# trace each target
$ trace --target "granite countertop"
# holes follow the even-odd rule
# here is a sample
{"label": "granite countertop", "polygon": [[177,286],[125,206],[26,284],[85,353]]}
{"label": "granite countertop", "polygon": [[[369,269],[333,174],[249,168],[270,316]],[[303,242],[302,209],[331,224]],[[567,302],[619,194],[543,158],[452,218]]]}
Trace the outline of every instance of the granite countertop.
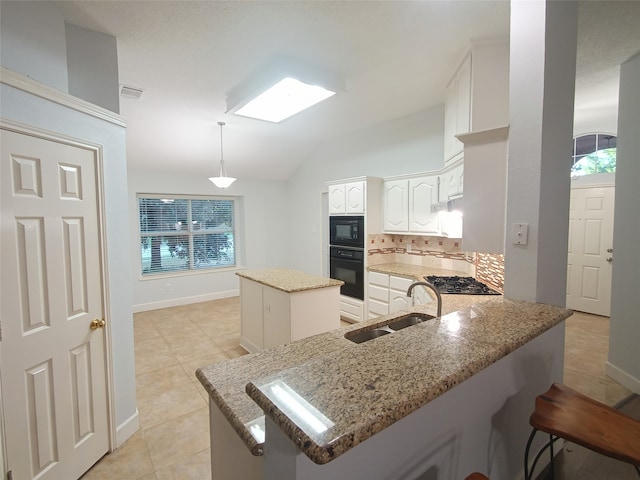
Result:
{"label": "granite countertop", "polygon": [[[571,311],[558,307],[510,300],[495,296],[488,299],[484,296],[479,300],[476,296],[474,305],[458,310],[452,303],[443,311],[446,315],[361,344],[356,344],[344,338],[345,332],[369,329],[388,323],[391,319],[408,315],[406,311],[349,326],[260,352],[198,369],[196,375],[219,408],[253,454],[262,455],[263,443],[249,431],[253,424],[263,424],[265,412],[311,460],[320,464],[327,463],[523,345],[569,316]],[[274,387],[304,400],[327,426],[325,431],[318,433],[296,420],[274,393]],[[434,306],[415,307],[412,311],[432,313]]]}
{"label": "granite countertop", "polygon": [[289,293],[291,293],[329,287],[343,286],[344,282],[342,281],[289,269],[267,269],[263,270],[253,270],[236,272],[237,275],[277,289]]}
{"label": "granite countertop", "polygon": [[423,281],[425,276],[431,275],[440,276],[470,276],[470,274],[465,272],[433,267],[406,264],[402,263],[385,263],[381,264],[368,266],[368,271],[373,271],[395,275],[403,276],[413,278],[419,281]]}

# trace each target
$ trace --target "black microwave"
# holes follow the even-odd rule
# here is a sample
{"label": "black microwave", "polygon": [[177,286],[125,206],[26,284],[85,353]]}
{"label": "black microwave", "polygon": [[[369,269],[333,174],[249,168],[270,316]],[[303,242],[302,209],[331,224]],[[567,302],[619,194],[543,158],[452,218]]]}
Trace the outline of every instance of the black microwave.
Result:
{"label": "black microwave", "polygon": [[365,243],[364,216],[329,216],[330,236],[330,245],[337,246],[343,246],[357,248],[364,248]]}

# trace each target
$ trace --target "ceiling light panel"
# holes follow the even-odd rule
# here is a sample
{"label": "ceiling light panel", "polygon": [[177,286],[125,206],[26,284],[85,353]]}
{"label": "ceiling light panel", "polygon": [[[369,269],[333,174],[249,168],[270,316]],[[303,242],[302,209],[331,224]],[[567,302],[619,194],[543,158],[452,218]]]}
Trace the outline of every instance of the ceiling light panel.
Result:
{"label": "ceiling light panel", "polygon": [[302,82],[290,77],[283,79],[236,111],[235,114],[267,121],[277,123],[332,96],[336,93],[323,87]]}

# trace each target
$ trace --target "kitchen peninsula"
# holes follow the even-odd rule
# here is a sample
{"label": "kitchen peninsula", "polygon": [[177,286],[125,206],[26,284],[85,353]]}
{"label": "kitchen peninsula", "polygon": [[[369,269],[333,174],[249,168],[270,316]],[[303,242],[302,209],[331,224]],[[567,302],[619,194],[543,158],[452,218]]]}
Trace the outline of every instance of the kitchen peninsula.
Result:
{"label": "kitchen peninsula", "polygon": [[289,269],[267,269],[265,270],[244,271],[236,272],[240,279],[241,321],[241,331],[240,346],[251,353],[335,329],[340,326],[339,288],[345,282]]}
{"label": "kitchen peninsula", "polygon": [[[415,478],[462,478],[472,470],[491,472],[492,478],[515,478],[519,472],[528,431],[528,419],[535,396],[562,378],[564,321],[572,312],[563,308],[495,297],[455,311],[444,310],[445,315],[357,345],[344,337],[349,332],[372,329],[408,314],[407,310],[329,332],[265,351],[199,369],[196,374],[210,396],[213,478],[228,478],[217,473],[226,463],[252,452],[253,472],[242,478],[288,479]],[[217,435],[235,432],[244,451],[216,453]],[[428,304],[411,311],[431,313],[434,305]]]}

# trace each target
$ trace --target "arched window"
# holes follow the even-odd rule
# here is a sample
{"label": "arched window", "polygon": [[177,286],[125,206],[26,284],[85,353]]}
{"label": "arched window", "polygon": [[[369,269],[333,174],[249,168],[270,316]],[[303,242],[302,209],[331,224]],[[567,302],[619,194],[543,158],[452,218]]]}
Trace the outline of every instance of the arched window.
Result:
{"label": "arched window", "polygon": [[574,145],[571,172],[572,176],[579,176],[600,173],[613,173],[616,169],[616,151],[617,137],[609,134],[591,134],[580,136],[574,138]]}

